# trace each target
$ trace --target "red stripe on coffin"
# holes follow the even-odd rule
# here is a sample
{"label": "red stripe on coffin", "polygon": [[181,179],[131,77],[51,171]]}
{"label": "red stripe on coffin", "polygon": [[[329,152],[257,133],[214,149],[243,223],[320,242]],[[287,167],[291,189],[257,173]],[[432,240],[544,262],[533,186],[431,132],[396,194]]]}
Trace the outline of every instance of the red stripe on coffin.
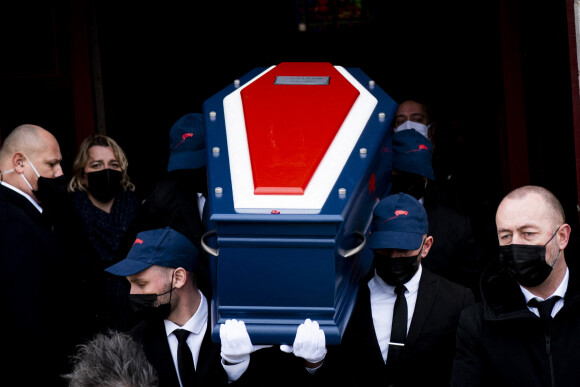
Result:
{"label": "red stripe on coffin", "polygon": [[[255,194],[290,195],[302,195],[308,184],[359,94],[358,90],[329,63],[284,62],[277,66],[244,88],[241,93],[253,178]],[[327,76],[328,84],[315,83],[323,78],[323,83]],[[276,79],[283,84],[276,84]]]}

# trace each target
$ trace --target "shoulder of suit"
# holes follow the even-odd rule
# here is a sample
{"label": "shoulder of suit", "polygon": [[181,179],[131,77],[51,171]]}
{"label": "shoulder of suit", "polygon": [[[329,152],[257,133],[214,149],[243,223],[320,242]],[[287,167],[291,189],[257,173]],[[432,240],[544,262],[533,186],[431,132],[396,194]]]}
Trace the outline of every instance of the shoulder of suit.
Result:
{"label": "shoulder of suit", "polygon": [[153,322],[144,320],[139,322],[136,325],[128,331],[128,334],[132,336],[135,340],[142,341],[142,339],[149,335],[152,329],[154,329],[155,322]]}
{"label": "shoulder of suit", "polygon": [[453,289],[458,292],[466,292],[472,291],[465,286],[452,281],[438,274],[432,272],[428,269],[423,266],[422,279],[424,278],[427,281],[435,282],[439,283],[439,286],[444,286]]}

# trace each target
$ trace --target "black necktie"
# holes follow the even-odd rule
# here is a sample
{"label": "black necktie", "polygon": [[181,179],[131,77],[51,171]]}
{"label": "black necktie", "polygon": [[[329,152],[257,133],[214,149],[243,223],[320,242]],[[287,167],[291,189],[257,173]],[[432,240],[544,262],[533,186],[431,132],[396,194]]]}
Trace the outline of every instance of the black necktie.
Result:
{"label": "black necktie", "polygon": [[186,341],[190,333],[190,332],[184,329],[177,329],[173,332],[178,340],[178,345],[177,356],[179,372],[182,384],[184,387],[189,386],[193,386],[194,384],[195,366],[193,361],[193,357],[190,349]]}
{"label": "black necktie", "polygon": [[555,296],[543,301],[539,301],[535,298],[531,299],[528,303],[529,306],[537,308],[539,312],[541,318],[545,321],[550,321],[552,318],[551,314],[554,304],[562,297]]}
{"label": "black necktie", "polygon": [[394,306],[391,333],[387,358],[387,366],[392,366],[397,359],[403,347],[406,340],[407,330],[407,323],[408,315],[406,298],[404,294],[406,290],[405,285],[397,285],[395,289],[397,296]]}

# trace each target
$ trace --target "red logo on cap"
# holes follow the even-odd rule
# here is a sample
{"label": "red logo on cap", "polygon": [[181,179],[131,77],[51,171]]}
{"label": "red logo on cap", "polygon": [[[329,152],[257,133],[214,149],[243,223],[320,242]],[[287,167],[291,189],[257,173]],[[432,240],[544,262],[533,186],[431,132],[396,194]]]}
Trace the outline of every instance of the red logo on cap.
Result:
{"label": "red logo on cap", "polygon": [[175,148],[176,148],[183,143],[186,139],[194,136],[194,133],[184,133],[182,136],[182,140],[177,144],[176,144]]}
{"label": "red logo on cap", "polygon": [[400,215],[404,215],[406,216],[408,215],[408,211],[404,210],[396,210],[395,212],[395,216],[385,220],[383,223],[396,218]]}
{"label": "red logo on cap", "polygon": [[143,240],[142,240],[138,238],[134,241],[133,245],[138,244],[143,244]]}
{"label": "red logo on cap", "polygon": [[416,149],[410,150],[405,153],[408,153],[418,151],[425,150],[429,150],[429,149],[426,145],[422,144],[419,144],[418,148]]}

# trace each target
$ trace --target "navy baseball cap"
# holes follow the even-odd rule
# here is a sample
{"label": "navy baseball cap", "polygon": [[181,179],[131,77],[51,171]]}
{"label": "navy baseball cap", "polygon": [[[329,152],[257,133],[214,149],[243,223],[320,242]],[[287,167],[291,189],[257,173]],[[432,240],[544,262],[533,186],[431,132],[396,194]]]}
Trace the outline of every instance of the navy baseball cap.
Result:
{"label": "navy baseball cap", "polygon": [[154,265],[172,268],[176,268],[181,267],[190,272],[196,268],[198,260],[198,251],[191,241],[182,234],[168,227],[164,228],[145,231],[138,233],[136,238],[126,258],[107,268],[105,271],[118,276],[130,276],[138,273]]}
{"label": "navy baseball cap", "polygon": [[393,168],[403,172],[413,173],[425,177],[430,180],[436,180],[432,166],[432,143],[424,136],[414,129],[404,130],[394,133],[392,137],[393,159]]}
{"label": "navy baseball cap", "polygon": [[204,122],[202,114],[198,113],[191,113],[183,116],[172,125],[169,136],[170,151],[167,172],[180,169],[196,169],[206,165],[205,132]]}
{"label": "navy baseball cap", "polygon": [[374,209],[369,240],[369,247],[372,249],[391,249],[414,250],[419,249],[423,241],[423,235],[428,234],[428,223],[426,211],[421,203],[416,199],[410,195],[403,193],[400,193],[384,197]]}

